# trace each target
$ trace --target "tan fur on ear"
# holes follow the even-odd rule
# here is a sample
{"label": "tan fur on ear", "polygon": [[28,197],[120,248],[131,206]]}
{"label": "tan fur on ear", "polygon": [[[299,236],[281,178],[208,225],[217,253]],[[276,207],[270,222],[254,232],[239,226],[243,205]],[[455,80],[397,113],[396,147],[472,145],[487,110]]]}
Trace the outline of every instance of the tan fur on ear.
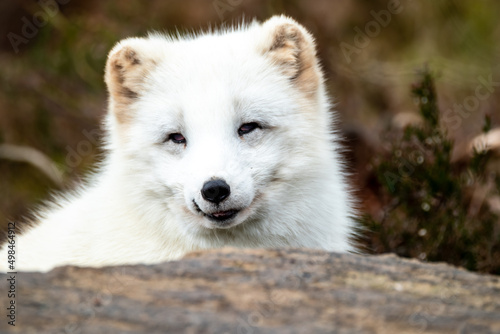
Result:
{"label": "tan fur on ear", "polygon": [[266,38],[261,46],[263,54],[271,58],[275,64],[279,66],[284,75],[288,76],[299,88],[308,94],[315,94],[319,84],[322,79],[322,75],[317,61],[314,40],[311,34],[301,25],[292,19],[284,16],[275,16],[263,23],[263,28],[265,32]]}
{"label": "tan fur on ear", "polygon": [[112,49],[108,56],[105,73],[105,79],[110,96],[110,111],[114,113],[119,122],[126,123],[131,117],[128,106],[138,99],[143,89],[143,84],[146,77],[155,66],[156,62],[149,53],[144,52],[142,46],[147,44],[146,40],[138,38],[133,38],[122,41]]}

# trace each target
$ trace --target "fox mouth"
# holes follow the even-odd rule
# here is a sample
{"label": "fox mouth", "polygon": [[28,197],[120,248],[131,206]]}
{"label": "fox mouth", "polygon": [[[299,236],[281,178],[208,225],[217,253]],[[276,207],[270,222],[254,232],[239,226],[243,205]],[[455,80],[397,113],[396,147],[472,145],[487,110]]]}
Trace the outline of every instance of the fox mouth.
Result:
{"label": "fox mouth", "polygon": [[193,200],[193,203],[197,211],[201,213],[206,217],[211,220],[219,223],[228,221],[235,217],[239,212],[240,210],[233,209],[231,210],[212,212],[214,213],[206,213],[199,207],[197,203]]}
{"label": "fox mouth", "polygon": [[204,213],[205,216],[210,219],[219,222],[223,222],[231,219],[237,215],[239,211],[240,210],[227,210],[229,211],[224,211],[216,212],[212,214],[208,214]]}

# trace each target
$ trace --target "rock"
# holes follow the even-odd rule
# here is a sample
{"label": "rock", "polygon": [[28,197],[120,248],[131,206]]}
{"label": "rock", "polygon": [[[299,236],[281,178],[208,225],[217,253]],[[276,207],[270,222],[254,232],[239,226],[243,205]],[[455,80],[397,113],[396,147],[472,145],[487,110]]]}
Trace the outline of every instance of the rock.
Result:
{"label": "rock", "polygon": [[223,249],[193,253],[178,261],[147,266],[143,265],[99,268],[60,267],[46,274],[36,273],[17,273],[16,278],[16,327],[8,326],[6,316],[8,281],[2,278],[0,285],[0,304],[3,309],[0,326],[1,332],[24,333],[272,333],[384,333],[450,333],[465,334],[500,333],[500,277],[477,274],[443,264],[432,264],[399,258],[393,255],[373,256],[328,253],[310,250],[255,250]]}

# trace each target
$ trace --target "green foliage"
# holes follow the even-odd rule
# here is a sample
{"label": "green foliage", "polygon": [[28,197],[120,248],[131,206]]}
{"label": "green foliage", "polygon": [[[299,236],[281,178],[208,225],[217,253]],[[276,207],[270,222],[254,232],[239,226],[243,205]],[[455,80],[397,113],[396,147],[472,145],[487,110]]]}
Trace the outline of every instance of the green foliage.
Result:
{"label": "green foliage", "polygon": [[[473,270],[500,274],[500,230],[499,217],[490,210],[487,199],[499,193],[500,177],[494,173],[488,172],[486,167],[492,158],[491,152],[475,150],[473,156],[465,162],[452,162],[453,142],[447,138],[446,131],[440,128],[436,91],[434,87],[434,75],[427,70],[420,72],[420,81],[412,87],[412,91],[424,122],[419,126],[409,126],[403,131],[388,131],[384,138],[384,146],[389,148],[387,157],[377,163],[373,163],[378,180],[382,186],[386,210],[380,220],[367,215],[363,220],[363,224],[376,235],[372,246],[379,252],[394,252],[405,257],[415,257],[432,261],[444,261]],[[483,129],[486,133],[491,127],[491,120],[486,116]]]}

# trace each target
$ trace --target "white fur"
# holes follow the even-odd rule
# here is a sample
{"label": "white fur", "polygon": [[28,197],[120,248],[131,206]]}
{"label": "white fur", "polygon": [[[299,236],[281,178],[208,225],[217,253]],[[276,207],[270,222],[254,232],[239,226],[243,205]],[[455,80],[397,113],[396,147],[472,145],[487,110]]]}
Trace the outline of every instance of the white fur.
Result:
{"label": "white fur", "polygon": [[[17,237],[17,269],[43,271],[62,265],[97,266],[157,262],[176,259],[189,251],[227,246],[242,247],[305,247],[341,252],[353,250],[348,238],[353,232],[353,202],[339,162],[337,137],[331,130],[330,105],[322,82],[314,101],[308,100],[278,68],[258,51],[271,38],[262,24],[254,23],[247,26],[194,36],[173,38],[154,34],[145,39],[130,39],[125,41],[162,60],[148,76],[144,91],[132,108],[136,116],[131,123],[123,127],[110,111],[106,120],[107,156],[99,170],[86,185],[75,193],[56,199],[57,204],[39,213],[37,225]],[[215,177],[225,179],[231,188],[231,194],[218,209],[202,198],[200,191],[204,182]],[[230,226],[219,227],[196,210],[193,199],[205,213],[217,210],[242,209]],[[249,121],[266,125],[242,138],[237,135],[238,126]],[[187,139],[187,146],[162,141],[166,134],[180,131]],[[6,271],[6,247],[0,253],[0,269]],[[279,22],[290,19],[280,17],[271,19]],[[110,109],[115,108],[111,98]]]}

